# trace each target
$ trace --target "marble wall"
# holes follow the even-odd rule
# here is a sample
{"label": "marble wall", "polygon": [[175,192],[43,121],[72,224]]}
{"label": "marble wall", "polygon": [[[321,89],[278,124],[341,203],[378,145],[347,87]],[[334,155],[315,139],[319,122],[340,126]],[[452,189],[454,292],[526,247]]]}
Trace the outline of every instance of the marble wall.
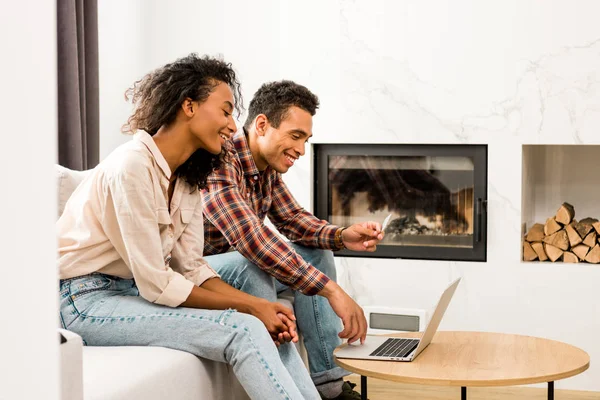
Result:
{"label": "marble wall", "polygon": [[[593,363],[586,373],[557,383],[557,388],[600,390],[600,369],[593,360],[600,358],[600,294],[600,266],[535,263],[525,264],[520,261],[522,210],[522,144],[600,144],[600,25],[597,21],[600,3],[593,1],[471,1],[314,0],[301,2],[235,1],[208,7],[195,1],[159,2],[132,2],[127,7],[115,1],[101,2],[101,90],[115,94],[125,77],[137,76],[167,60],[194,51],[222,54],[235,64],[244,81],[246,100],[264,80],[294,79],[310,88],[321,98],[321,107],[315,118],[314,143],[453,143],[488,144],[489,156],[488,259],[486,263],[337,258],[339,282],[361,305],[412,308],[431,308],[448,282],[459,275],[463,278],[440,329],[495,331],[547,337],[577,345],[590,353]],[[103,156],[124,140],[117,133],[128,106],[107,95],[101,102]],[[310,151],[284,177],[299,201],[311,209],[312,155]],[[129,48],[109,46],[102,39],[116,34],[128,38]],[[115,14],[127,13],[136,26],[110,24]],[[116,69],[126,55],[134,57],[137,64],[129,68]],[[578,188],[600,183],[592,178]]]}
{"label": "marble wall", "polygon": [[[338,6],[315,15],[309,5],[303,14],[295,11],[286,15],[287,21],[310,20],[307,29],[286,38],[282,59],[291,60],[283,74],[299,80],[323,97],[323,105],[315,120],[315,143],[415,143],[488,144],[489,159],[488,261],[484,263],[348,258],[337,258],[340,284],[362,305],[419,308],[431,308],[448,281],[458,276],[464,276],[440,329],[495,331],[541,336],[564,341],[582,347],[594,358],[600,356],[600,348],[594,338],[600,334],[600,313],[599,304],[600,266],[521,263],[522,197],[522,144],[600,144],[600,27],[590,15],[600,11],[599,3],[546,2],[382,1],[339,1]],[[310,204],[313,196],[305,188],[312,178],[310,156],[286,175],[286,180],[303,204]],[[600,390],[600,370],[593,366],[583,375],[556,383],[559,388]],[[592,178],[573,189],[585,195],[587,185],[597,186],[600,178]],[[598,201],[595,212],[600,215]]]}

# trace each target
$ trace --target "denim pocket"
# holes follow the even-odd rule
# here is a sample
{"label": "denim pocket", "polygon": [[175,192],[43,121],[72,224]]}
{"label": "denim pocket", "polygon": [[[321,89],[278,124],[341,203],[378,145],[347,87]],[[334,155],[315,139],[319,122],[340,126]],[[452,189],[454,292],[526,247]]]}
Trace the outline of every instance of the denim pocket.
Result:
{"label": "denim pocket", "polygon": [[76,279],[70,282],[70,296],[73,301],[80,297],[86,294],[97,291],[102,290],[108,289],[111,285],[112,281],[109,277],[99,274],[95,274],[81,279]]}

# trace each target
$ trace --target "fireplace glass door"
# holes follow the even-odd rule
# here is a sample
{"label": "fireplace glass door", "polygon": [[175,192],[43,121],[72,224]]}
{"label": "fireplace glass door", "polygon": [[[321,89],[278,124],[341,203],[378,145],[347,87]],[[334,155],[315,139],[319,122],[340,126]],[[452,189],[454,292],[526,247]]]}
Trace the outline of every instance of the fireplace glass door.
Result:
{"label": "fireplace glass door", "polygon": [[315,145],[315,206],[316,215],[337,225],[346,226],[370,220],[385,224],[385,237],[375,253],[343,251],[338,255],[429,259],[485,261],[486,225],[487,162],[485,146],[430,145]]}

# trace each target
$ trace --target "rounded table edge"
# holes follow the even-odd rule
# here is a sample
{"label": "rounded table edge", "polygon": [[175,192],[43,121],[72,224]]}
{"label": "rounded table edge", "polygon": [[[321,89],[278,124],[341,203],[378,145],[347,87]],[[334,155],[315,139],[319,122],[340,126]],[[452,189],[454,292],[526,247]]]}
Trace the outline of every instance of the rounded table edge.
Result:
{"label": "rounded table edge", "polygon": [[568,378],[579,374],[585,371],[589,368],[589,362],[579,368],[563,373],[540,377],[515,379],[497,380],[458,380],[438,379],[409,377],[396,375],[388,375],[347,365],[341,362],[336,357],[336,363],[341,367],[351,372],[367,377],[386,380],[395,382],[411,384],[419,384],[435,386],[453,386],[478,387],[514,386],[550,382]]}
{"label": "rounded table edge", "polygon": [[[455,386],[478,387],[512,386],[550,382],[568,378],[579,374],[589,369],[590,363],[590,356],[585,350],[567,343],[561,342],[582,351],[587,357],[587,362],[580,366],[571,370],[554,374],[532,377],[507,379],[501,380],[481,380],[477,381],[465,380],[438,379],[410,377],[395,375],[390,375],[361,368],[350,365],[343,362],[344,359],[337,358],[334,350],[334,360],[337,365],[349,371],[368,377],[403,383],[414,384],[420,384],[436,386]],[[337,347],[340,348],[348,345],[345,343]],[[383,361],[386,362],[396,362],[394,361]],[[486,333],[495,333],[493,332],[483,332]],[[526,335],[516,335],[519,336],[528,336]]]}

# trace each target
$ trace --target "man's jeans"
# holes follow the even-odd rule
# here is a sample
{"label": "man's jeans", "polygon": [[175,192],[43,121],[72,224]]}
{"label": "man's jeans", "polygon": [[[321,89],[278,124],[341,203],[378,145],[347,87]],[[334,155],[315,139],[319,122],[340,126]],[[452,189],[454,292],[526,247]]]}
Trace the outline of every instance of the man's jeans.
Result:
{"label": "man's jeans", "polygon": [[[313,381],[317,386],[343,377],[351,373],[335,365],[333,358],[333,350],[342,343],[337,334],[342,330],[341,322],[329,304],[327,299],[321,296],[306,296],[294,290],[294,309],[297,319],[298,330],[302,333],[303,339],[308,355],[310,371]],[[205,257],[208,264],[220,274],[222,279],[234,287],[247,293],[273,301],[277,299],[277,294],[288,289],[287,287],[246,259],[237,250],[227,253]],[[336,272],[333,253],[327,250],[309,248],[295,244],[291,244],[297,253],[306,261],[328,276],[332,280],[336,281]]]}
{"label": "man's jeans", "polygon": [[277,349],[263,323],[253,316],[231,310],[209,310],[179,307],[175,308],[153,304],[140,297],[134,281],[96,273],[89,275],[60,281],[60,316],[63,327],[79,334],[89,346],[158,346],[185,351],[207,359],[231,364],[239,381],[252,399],[321,399],[293,343],[283,344]]}

